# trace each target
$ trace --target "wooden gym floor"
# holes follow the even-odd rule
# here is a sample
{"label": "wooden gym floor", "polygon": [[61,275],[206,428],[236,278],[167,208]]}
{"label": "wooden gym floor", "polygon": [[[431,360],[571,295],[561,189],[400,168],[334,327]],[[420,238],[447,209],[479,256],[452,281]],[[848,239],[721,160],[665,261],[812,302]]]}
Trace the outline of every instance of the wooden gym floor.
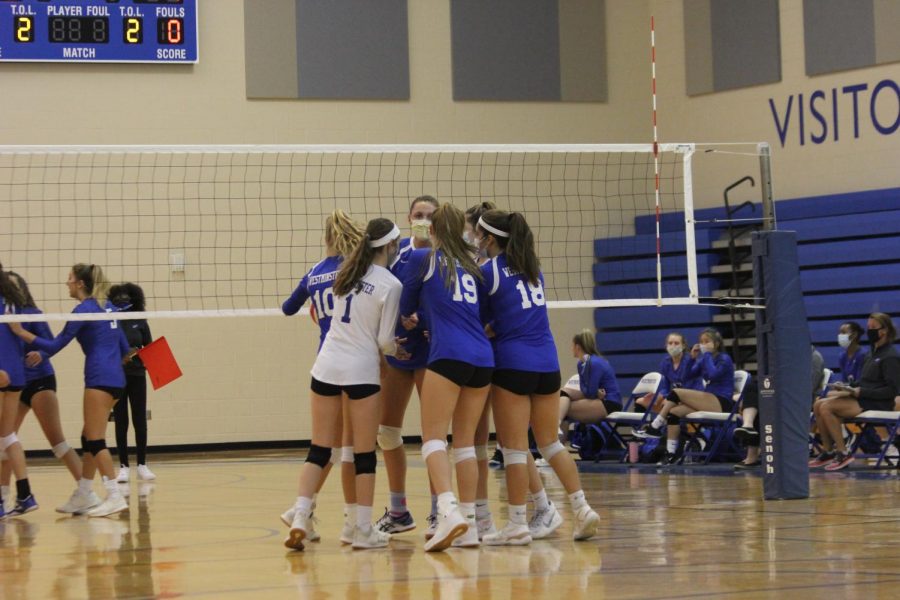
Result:
{"label": "wooden gym floor", "polygon": [[[551,471],[544,472],[546,486],[568,521],[554,537],[519,548],[454,549],[438,555],[424,553],[422,534],[429,501],[424,467],[416,450],[410,449],[409,502],[420,528],[394,538],[389,550],[353,551],[338,544],[342,505],[337,471],[323,489],[317,512],[322,540],[301,553],[288,551],[281,544],[286,531],[278,515],[294,501],[296,476],[302,452],[262,452],[152,457],[156,483],[130,483],[130,510],[115,519],[70,518],[52,510],[67,499],[72,487],[62,466],[48,460],[31,461],[31,481],[41,509],[26,516],[0,522],[0,599],[184,598],[495,598],[521,600],[532,598],[678,598],[682,597],[787,598],[897,598],[900,591],[900,482],[896,472],[814,474],[810,500],[763,502],[759,475],[733,474],[722,469],[640,472],[613,468],[583,475],[584,489],[603,520],[598,538],[578,544],[571,541],[571,517],[564,494]],[[496,522],[503,525],[503,471],[491,471],[490,488]],[[377,517],[388,496],[383,470],[378,476]]]}

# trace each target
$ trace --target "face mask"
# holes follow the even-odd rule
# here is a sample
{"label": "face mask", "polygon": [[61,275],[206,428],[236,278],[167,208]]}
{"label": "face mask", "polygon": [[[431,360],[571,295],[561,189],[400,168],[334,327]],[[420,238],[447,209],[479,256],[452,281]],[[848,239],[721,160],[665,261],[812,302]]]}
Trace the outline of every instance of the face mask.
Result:
{"label": "face mask", "polygon": [[462,235],[462,238],[465,243],[471,245],[476,245],[473,240],[473,235],[468,231],[464,231]]}
{"label": "face mask", "polygon": [[127,308],[131,306],[131,299],[127,296],[118,296],[112,300],[112,304],[118,308]]}
{"label": "face mask", "polygon": [[486,238],[477,239],[479,238],[474,238],[473,242],[477,249],[477,254],[480,259],[485,259],[489,258],[487,253],[486,246],[484,242]]}
{"label": "face mask", "polygon": [[411,222],[411,230],[414,237],[421,241],[426,241],[430,239],[430,230],[431,221],[426,219],[418,219]]}
{"label": "face mask", "polygon": [[881,329],[867,329],[867,337],[871,345],[873,345],[880,340],[880,333]]}
{"label": "face mask", "polygon": [[850,343],[850,334],[838,334],[838,343],[841,348],[845,348],[849,347]]}
{"label": "face mask", "polygon": [[682,355],[683,349],[681,345],[672,345],[667,347],[667,352],[671,357],[676,358]]}
{"label": "face mask", "polygon": [[712,352],[714,348],[714,344],[710,343],[708,344],[700,344],[700,350],[702,354],[710,353]]}

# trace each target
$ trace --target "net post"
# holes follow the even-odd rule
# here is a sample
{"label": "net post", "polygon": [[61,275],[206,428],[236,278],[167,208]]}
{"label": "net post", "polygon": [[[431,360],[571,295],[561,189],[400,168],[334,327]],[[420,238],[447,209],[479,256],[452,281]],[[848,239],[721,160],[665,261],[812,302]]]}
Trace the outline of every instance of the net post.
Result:
{"label": "net post", "polygon": [[763,230],[774,230],[776,226],[772,183],[771,164],[771,153],[769,144],[765,142],[758,144],[758,151],[760,167],[760,187],[762,199],[763,225]]}

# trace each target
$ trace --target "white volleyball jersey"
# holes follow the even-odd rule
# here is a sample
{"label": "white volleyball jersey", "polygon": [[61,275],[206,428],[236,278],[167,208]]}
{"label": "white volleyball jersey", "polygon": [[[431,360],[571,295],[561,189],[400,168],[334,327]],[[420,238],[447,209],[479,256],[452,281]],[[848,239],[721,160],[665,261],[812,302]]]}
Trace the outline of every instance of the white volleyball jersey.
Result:
{"label": "white volleyball jersey", "polygon": [[380,359],[379,350],[390,356],[396,352],[395,329],[398,320],[401,283],[389,270],[377,265],[372,265],[357,287],[350,293],[344,296],[334,296],[334,309],[331,325],[311,371],[313,377],[322,382],[334,385],[380,384]]}

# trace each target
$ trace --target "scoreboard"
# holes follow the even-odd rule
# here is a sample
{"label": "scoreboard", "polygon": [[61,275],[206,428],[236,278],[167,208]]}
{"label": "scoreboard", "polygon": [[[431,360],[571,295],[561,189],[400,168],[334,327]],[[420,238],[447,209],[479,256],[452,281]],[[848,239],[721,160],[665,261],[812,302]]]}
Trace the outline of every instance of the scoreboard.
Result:
{"label": "scoreboard", "polygon": [[194,63],[198,62],[197,0],[0,0],[0,62],[25,62]]}

